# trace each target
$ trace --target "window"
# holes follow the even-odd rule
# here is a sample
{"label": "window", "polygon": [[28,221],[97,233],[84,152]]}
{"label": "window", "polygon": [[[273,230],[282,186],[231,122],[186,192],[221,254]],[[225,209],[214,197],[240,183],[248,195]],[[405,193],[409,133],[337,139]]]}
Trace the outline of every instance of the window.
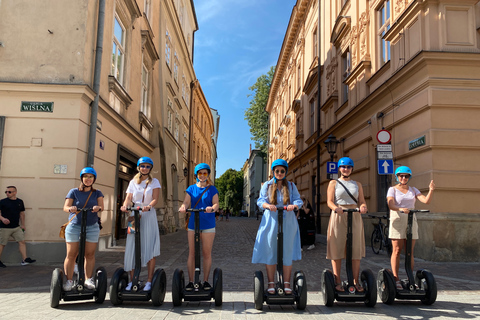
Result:
{"label": "window", "polygon": [[174,57],[174,77],[175,83],[179,84],[178,83],[178,76],[179,64],[178,57],[176,52],[175,50]]}
{"label": "window", "polygon": [[171,100],[169,99],[167,99],[167,127],[170,132],[172,132],[173,126],[173,104]]}
{"label": "window", "polygon": [[297,69],[297,91],[300,90],[301,86],[301,67],[300,62]]}
{"label": "window", "polygon": [[171,41],[171,37],[167,29],[166,33],[165,54],[165,60],[168,67],[170,67],[171,63],[171,45],[172,47]]}
{"label": "window", "polygon": [[185,102],[186,99],[186,82],[184,74],[182,77],[182,97]]}
{"label": "window", "polygon": [[317,29],[315,29],[313,33],[313,57],[312,62],[318,55],[318,42]]}
{"label": "window", "polygon": [[379,25],[378,34],[380,50],[380,64],[382,65],[386,63],[386,62],[390,60],[390,43],[382,38],[390,28],[390,0],[385,0],[381,6],[378,10],[378,17]]}
{"label": "window", "polygon": [[118,16],[115,16],[114,23],[113,49],[112,56],[111,74],[115,77],[118,82],[123,85],[124,66],[125,50],[125,29],[119,20]]}
{"label": "window", "polygon": [[342,56],[342,99],[341,104],[345,103],[348,99],[348,94],[349,88],[345,81],[349,75],[351,70],[351,59],[350,52],[347,50]]}
{"label": "window", "polygon": [[314,134],[315,130],[315,101],[313,98],[310,102],[310,136]]}
{"label": "window", "polygon": [[147,19],[148,20],[152,19],[151,18],[150,16],[151,12],[151,0],[144,0],[144,12]]}
{"label": "window", "polygon": [[180,121],[178,120],[179,116],[177,112],[175,122],[175,126],[174,133],[175,139],[178,143],[179,139],[179,133]]}
{"label": "window", "polygon": [[142,76],[141,80],[142,84],[141,105],[141,112],[148,118],[150,118],[150,110],[148,106],[149,84],[148,85],[149,79],[149,74],[147,69],[145,65],[143,64],[142,72]]}

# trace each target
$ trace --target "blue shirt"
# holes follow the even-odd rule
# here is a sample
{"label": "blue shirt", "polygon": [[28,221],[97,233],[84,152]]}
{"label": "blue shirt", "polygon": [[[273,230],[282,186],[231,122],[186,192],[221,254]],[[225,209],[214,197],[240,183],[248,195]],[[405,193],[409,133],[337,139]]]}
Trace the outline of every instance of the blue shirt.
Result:
{"label": "blue shirt", "polygon": [[[210,185],[207,191],[203,194],[201,199],[198,203],[195,208],[193,208],[199,199],[201,194],[204,192],[205,188],[200,188],[195,184],[188,187],[186,191],[191,198],[191,207],[194,209],[207,208],[205,207],[213,206],[213,197],[219,192],[214,185]],[[215,212],[208,213],[201,210],[200,215],[200,230],[210,229],[215,227]],[[194,229],[194,217],[192,212],[192,214],[189,221],[188,228]]]}
{"label": "blue shirt", "polygon": [[[104,196],[100,190],[95,190],[90,197],[86,206],[85,203],[91,191],[81,192],[78,188],[74,188],[69,191],[65,199],[73,199],[73,203],[72,206],[76,206],[78,210],[82,209],[85,204],[85,208],[92,208],[98,204],[97,199]],[[98,216],[96,212],[88,211],[87,214],[87,226],[91,226],[98,222]],[[82,213],[79,213],[72,221],[71,223],[80,225],[81,223]],[[76,214],[74,213],[70,213],[69,220]]]}

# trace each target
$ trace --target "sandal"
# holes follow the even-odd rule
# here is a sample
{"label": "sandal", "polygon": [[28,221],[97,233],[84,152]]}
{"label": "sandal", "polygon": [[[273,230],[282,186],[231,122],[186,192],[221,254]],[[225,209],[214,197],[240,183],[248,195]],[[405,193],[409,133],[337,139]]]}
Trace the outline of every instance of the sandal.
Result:
{"label": "sandal", "polygon": [[340,283],[339,283],[335,285],[335,290],[339,292],[343,292],[345,291],[342,284]]}
{"label": "sandal", "polygon": [[360,293],[364,292],[364,289],[361,283],[356,283],[355,285],[356,291]]}
{"label": "sandal", "polygon": [[[290,287],[290,282],[284,282],[284,287],[285,294],[289,295],[292,294],[292,289]],[[285,285],[287,285],[288,283],[288,289]]]}
{"label": "sandal", "polygon": [[404,290],[401,280],[397,280],[396,283],[396,289],[399,290]]}
{"label": "sandal", "polygon": [[[275,294],[275,287],[270,287],[272,288],[268,288],[267,291],[269,294]],[[268,284],[269,286],[273,284],[274,286],[275,284],[275,282],[268,282]]]}

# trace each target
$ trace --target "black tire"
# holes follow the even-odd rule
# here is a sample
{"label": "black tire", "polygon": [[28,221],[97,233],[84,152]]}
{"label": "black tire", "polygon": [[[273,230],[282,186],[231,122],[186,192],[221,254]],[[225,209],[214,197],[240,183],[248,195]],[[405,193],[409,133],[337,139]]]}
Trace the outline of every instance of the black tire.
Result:
{"label": "black tire", "polygon": [[388,237],[389,233],[389,228],[388,226],[383,230],[385,231],[384,236],[386,240],[386,245],[384,245],[385,248],[389,257],[391,257],[393,249],[392,242],[390,238]]}
{"label": "black tire", "polygon": [[264,280],[263,273],[260,271],[256,271],[254,275],[254,299],[255,309],[260,310],[264,309],[263,308],[264,298]]}
{"label": "black tire", "polygon": [[214,270],[213,277],[213,283],[215,306],[221,306],[223,302],[223,278],[222,271],[219,267]]}
{"label": "black tire", "polygon": [[418,287],[423,287],[425,291],[425,297],[421,299],[421,302],[426,305],[431,305],[436,301],[437,295],[437,288],[435,279],[433,275],[430,271],[426,270],[421,270],[417,271],[417,278],[419,278],[422,286]]}
{"label": "black tire", "polygon": [[325,269],[322,274],[322,291],[324,303],[324,305],[328,307],[332,307],[335,299],[335,282],[333,273],[329,270]]}
{"label": "black tire", "polygon": [[305,310],[307,303],[307,283],[305,275],[302,271],[297,271],[296,273],[295,271],[294,282],[295,290],[297,294],[297,300],[296,302],[298,311],[299,310]]}
{"label": "black tire", "polygon": [[152,303],[155,306],[160,306],[163,304],[166,292],[166,275],[164,270],[162,269],[157,269],[154,274],[152,281],[151,297]]}
{"label": "black tire", "polygon": [[110,288],[110,301],[111,301],[113,305],[119,305],[123,303],[123,299],[121,298],[119,294],[125,289],[128,283],[128,276],[127,272],[125,272],[123,268],[118,268],[115,272],[111,279]]}
{"label": "black tire", "polygon": [[371,240],[371,246],[372,250],[375,254],[379,254],[380,251],[382,247],[382,241],[381,232],[376,226],[373,232],[372,231]]}
{"label": "black tire", "polygon": [[63,285],[63,272],[61,269],[57,268],[53,271],[52,275],[50,291],[50,297],[51,307],[53,308],[57,308],[61,299],[62,295]]}
{"label": "black tire", "polygon": [[107,289],[108,284],[107,281],[107,276],[106,269],[103,267],[98,267],[95,273],[95,285],[96,283],[95,295],[94,300],[95,298],[95,303],[100,304],[102,304],[105,300]]}
{"label": "black tire", "polygon": [[396,294],[396,287],[393,275],[388,269],[383,269],[378,272],[377,279],[377,283],[378,295],[384,304],[390,305],[394,302]]}
{"label": "black tire", "polygon": [[172,283],[172,301],[174,306],[181,306],[182,304],[182,300],[183,296],[182,292],[184,288],[184,275],[182,270],[178,269],[176,269],[173,276]]}
{"label": "black tire", "polygon": [[366,306],[370,307],[374,307],[376,305],[377,299],[377,289],[375,277],[373,273],[370,269],[367,269],[362,271],[360,280],[361,280],[363,286],[365,291],[366,291],[366,298],[364,302]]}

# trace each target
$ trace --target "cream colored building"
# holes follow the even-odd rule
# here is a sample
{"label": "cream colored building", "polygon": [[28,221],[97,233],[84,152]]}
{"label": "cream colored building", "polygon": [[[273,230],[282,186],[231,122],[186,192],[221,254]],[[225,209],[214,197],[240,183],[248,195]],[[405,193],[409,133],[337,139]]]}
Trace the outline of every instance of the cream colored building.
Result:
{"label": "cream colored building", "polygon": [[[478,261],[480,257],[479,211],[476,204],[480,189],[479,175],[480,145],[478,137],[480,110],[480,5],[477,0],[444,1],[440,0],[340,0],[320,1],[298,0],[292,12],[278,60],[266,110],[270,115],[270,138],[269,161],[279,158],[287,159],[290,167],[288,178],[295,182],[300,192],[306,194],[316,208],[318,189],[320,193],[321,231],[325,234],[330,214],[326,204],[326,191],[328,183],[326,162],[331,160],[323,142],[332,134],[340,141],[334,159],[349,155],[355,162],[352,178],[362,183],[370,213],[384,211],[386,190],[394,182],[391,175],[380,175],[377,154],[377,134],[383,127],[390,132],[394,167],[405,165],[410,167],[414,174],[410,184],[424,193],[428,192],[429,181],[433,179],[437,186],[431,203],[427,205],[418,204],[418,208],[429,209],[431,213],[418,215],[421,235],[415,249],[416,256],[439,261]],[[372,220],[364,219],[367,244],[372,230]],[[318,92],[318,73],[321,84]]]}
{"label": "cream colored building", "polygon": [[[180,226],[183,220],[177,213],[178,203],[183,200],[186,183],[184,170],[188,165],[190,134],[191,85],[196,79],[193,67],[193,36],[198,27],[192,0],[167,0],[163,1],[141,0],[77,0],[52,1],[2,0],[0,7],[0,186],[15,185],[26,206],[26,238],[29,254],[40,261],[61,261],[65,255],[63,240],[58,237],[59,226],[68,220],[62,209],[68,190],[80,185],[79,172],[87,163],[87,155],[93,155],[93,165],[99,175],[95,186],[105,194],[105,210],[102,214],[103,229],[101,233],[100,247],[114,245],[126,235],[120,217],[119,207],[123,201],[128,183],[136,172],[137,158],[148,155],[154,162],[153,174],[162,184],[160,200],[156,207],[160,231],[164,233],[171,232]],[[90,137],[89,130],[95,103],[94,81],[96,52],[103,52],[100,65],[98,109],[95,134]],[[7,246],[1,260],[16,261],[16,246]],[[93,152],[89,152],[89,140],[94,137]],[[98,22],[104,11],[104,21],[99,28]],[[98,9],[101,3],[105,4],[104,10]]]}

